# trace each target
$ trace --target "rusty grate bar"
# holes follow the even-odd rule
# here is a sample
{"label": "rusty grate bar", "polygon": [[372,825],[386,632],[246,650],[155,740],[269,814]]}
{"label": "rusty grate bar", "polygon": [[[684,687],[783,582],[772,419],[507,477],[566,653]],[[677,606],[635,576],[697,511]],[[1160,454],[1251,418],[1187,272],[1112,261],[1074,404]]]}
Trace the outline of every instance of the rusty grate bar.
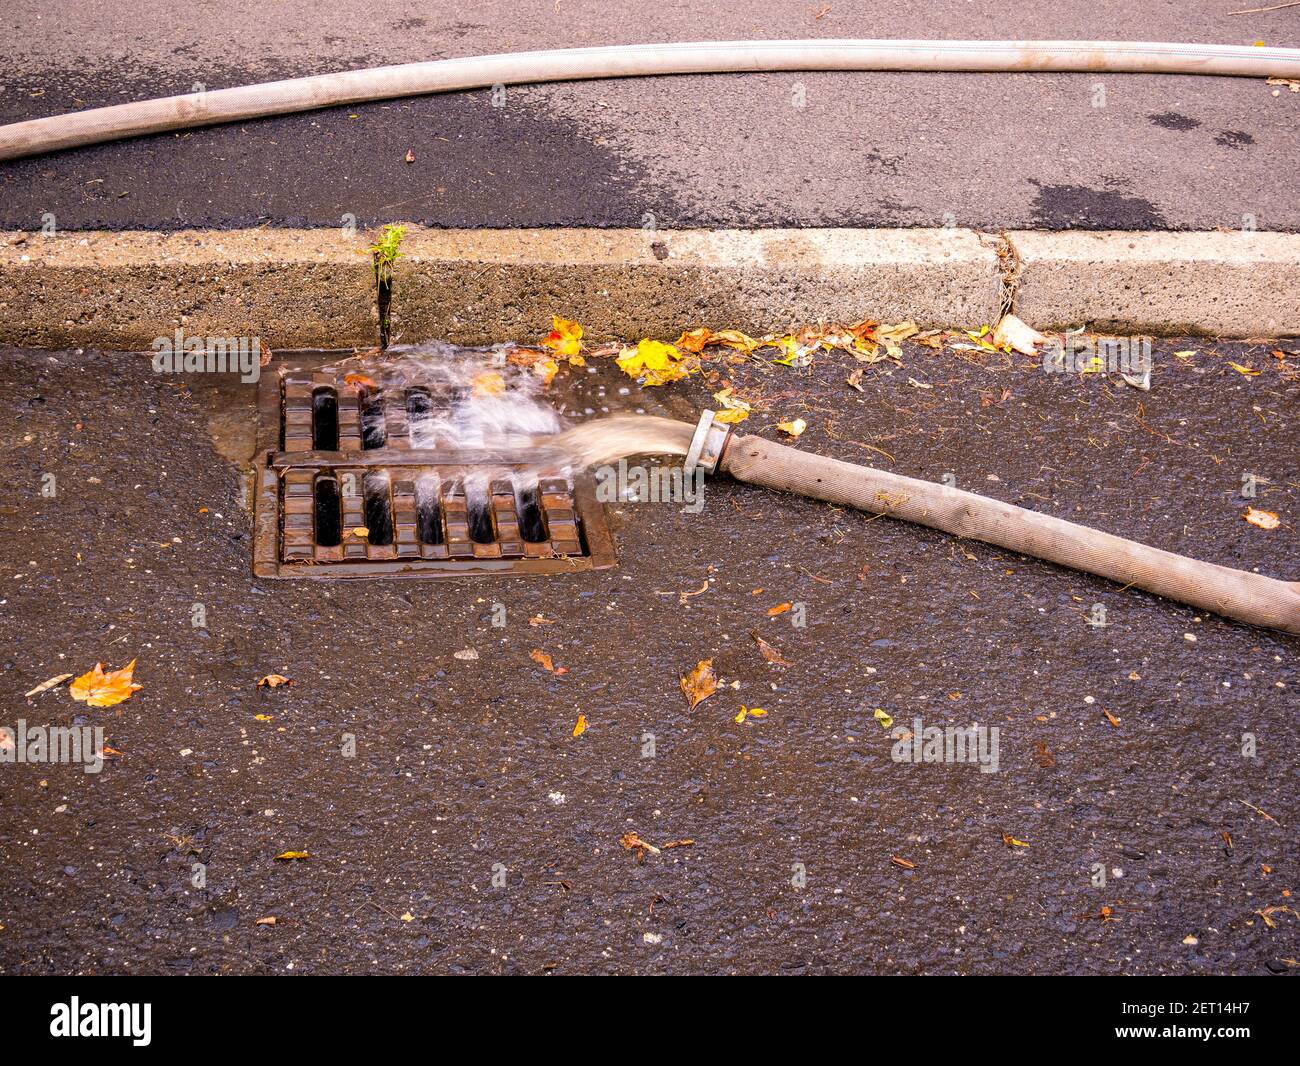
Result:
{"label": "rusty grate bar", "polygon": [[557,573],[613,566],[613,544],[589,480],[545,479],[530,485],[501,474],[525,467],[527,456],[491,456],[479,450],[448,448],[435,427],[462,397],[425,388],[381,389],[341,378],[319,368],[319,356],[317,365],[297,359],[289,370],[264,373],[261,386],[259,444],[260,463],[255,534],[254,572],[265,577],[453,576],[498,573]]}

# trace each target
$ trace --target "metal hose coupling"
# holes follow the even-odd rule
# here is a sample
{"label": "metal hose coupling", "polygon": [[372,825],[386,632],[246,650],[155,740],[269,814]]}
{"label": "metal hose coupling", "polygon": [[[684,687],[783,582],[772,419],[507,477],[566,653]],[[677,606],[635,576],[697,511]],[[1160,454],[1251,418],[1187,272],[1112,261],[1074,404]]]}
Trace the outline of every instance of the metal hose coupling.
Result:
{"label": "metal hose coupling", "polygon": [[683,465],[683,474],[687,477],[693,477],[697,468],[707,474],[711,474],[715,472],[731,436],[731,426],[716,421],[713,410],[707,410],[702,413],[696,428]]}

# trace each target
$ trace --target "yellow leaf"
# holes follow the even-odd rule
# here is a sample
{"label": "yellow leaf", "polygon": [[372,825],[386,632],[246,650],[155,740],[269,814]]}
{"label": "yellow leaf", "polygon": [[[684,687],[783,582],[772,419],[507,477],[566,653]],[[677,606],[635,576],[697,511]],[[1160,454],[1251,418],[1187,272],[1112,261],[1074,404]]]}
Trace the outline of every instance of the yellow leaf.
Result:
{"label": "yellow leaf", "polygon": [[274,856],[278,860],[289,861],[306,859],[310,857],[310,853],[306,851],[286,851]]}
{"label": "yellow leaf", "polygon": [[714,394],[714,400],[724,409],[714,413],[714,421],[729,424],[736,424],[747,418],[752,409],[751,405],[746,401],[733,397],[733,388],[727,387]]}
{"label": "yellow leaf", "polygon": [[712,334],[710,339],[711,343],[717,343],[733,350],[737,350],[749,353],[761,346],[760,342],[738,330],[723,330]]}
{"label": "yellow leaf", "polygon": [[674,346],[646,338],[641,340],[635,348],[624,348],[616,360],[619,367],[630,376],[639,379],[644,386],[656,386],[682,379],[698,367],[684,359],[680,351]]}
{"label": "yellow leaf", "polygon": [[778,423],[777,428],[791,436],[796,438],[803,434],[807,427],[806,421],[802,419],[795,419],[791,421]]}
{"label": "yellow leaf", "polygon": [[1230,360],[1228,365],[1241,374],[1249,377],[1258,376],[1262,371],[1247,367]]}
{"label": "yellow leaf", "polygon": [[102,663],[97,663],[93,669],[74,680],[69,687],[69,694],[76,700],[85,702],[91,707],[106,707],[115,705],[131,697],[134,692],[139,690],[144,686],[133,682],[133,672],[136,662],[134,658],[129,664],[119,670],[105,673]]}
{"label": "yellow leaf", "polygon": [[585,715],[580,713],[574,726],[572,732],[572,737],[579,737],[588,729],[588,720]]}
{"label": "yellow leaf", "polygon": [[733,720],[738,724],[742,724],[749,718],[763,718],[767,716],[767,711],[760,708],[748,708],[742,705],[740,710]]}
{"label": "yellow leaf", "polygon": [[881,709],[877,708],[874,712],[875,719],[880,722],[882,728],[887,730],[893,727],[893,717]]}
{"label": "yellow leaf", "polygon": [[410,922],[414,920],[414,915],[407,911],[400,916],[400,920],[404,922]]}
{"label": "yellow leaf", "polygon": [[1242,516],[1244,520],[1262,529],[1269,530],[1278,528],[1280,521],[1279,516],[1275,513],[1248,506],[1246,511]]}
{"label": "yellow leaf", "polygon": [[266,722],[272,721],[274,716],[263,714],[255,715],[255,720]]}
{"label": "yellow leaf", "polygon": [[567,357],[577,356],[582,346],[583,329],[577,322],[564,319],[558,316],[552,316],[552,331],[541,340],[542,345],[552,349],[559,355]]}
{"label": "yellow leaf", "polygon": [[1027,848],[1031,845],[1019,840],[1007,834],[1003,834],[1003,841],[1006,846],[1013,847]]}
{"label": "yellow leaf", "polygon": [[768,713],[765,709],[757,708],[750,708],[746,710],[750,717],[761,718],[766,717]]}
{"label": "yellow leaf", "polygon": [[678,681],[691,709],[716,692],[717,680],[713,667],[713,658],[699,661],[693,670],[681,676]]}

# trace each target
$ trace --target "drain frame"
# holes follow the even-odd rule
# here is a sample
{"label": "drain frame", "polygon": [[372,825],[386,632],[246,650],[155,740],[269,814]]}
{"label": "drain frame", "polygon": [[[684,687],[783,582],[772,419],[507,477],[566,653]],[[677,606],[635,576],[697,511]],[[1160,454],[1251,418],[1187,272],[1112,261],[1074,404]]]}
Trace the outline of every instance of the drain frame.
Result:
{"label": "drain frame", "polygon": [[[321,579],[432,578],[551,575],[609,568],[616,564],[615,546],[590,475],[581,472],[572,479],[541,479],[536,498],[546,541],[525,541],[520,526],[524,508],[507,479],[490,482],[486,489],[494,536],[491,542],[471,540],[464,473],[485,464],[489,455],[482,450],[411,447],[404,413],[392,423],[383,447],[363,449],[359,418],[360,388],[320,370],[341,355],[328,353],[276,361],[264,369],[259,386],[254,512],[253,570],[256,577]],[[387,477],[393,542],[384,546],[353,535],[350,530],[365,523],[365,478],[379,473]],[[315,481],[321,474],[332,474],[340,483],[340,545],[319,545],[314,525]],[[334,389],[338,449],[316,449],[314,418],[303,421],[304,394],[309,414],[320,388]],[[441,545],[420,540],[416,498],[420,479],[436,476]],[[528,456],[492,454],[493,467],[526,465]],[[342,483],[346,473],[355,474],[354,492],[343,494]],[[286,385],[295,385],[295,405],[286,403]]]}

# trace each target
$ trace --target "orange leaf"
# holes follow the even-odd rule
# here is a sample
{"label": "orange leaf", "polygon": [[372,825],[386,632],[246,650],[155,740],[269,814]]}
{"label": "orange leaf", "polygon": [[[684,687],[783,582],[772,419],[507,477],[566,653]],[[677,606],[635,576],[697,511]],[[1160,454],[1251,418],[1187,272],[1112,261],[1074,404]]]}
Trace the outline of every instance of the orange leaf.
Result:
{"label": "orange leaf", "polygon": [[683,332],[674,346],[688,351],[698,353],[709,343],[712,337],[712,331],[706,328],[700,328],[687,332]]}
{"label": "orange leaf", "polygon": [[472,394],[476,397],[492,396],[499,395],[505,392],[506,384],[504,377],[499,373],[494,371],[484,371],[474,378],[472,384]]}
{"label": "orange leaf", "polygon": [[115,705],[131,697],[134,692],[139,690],[144,686],[133,682],[133,672],[136,662],[134,658],[128,665],[116,671],[105,673],[102,663],[97,663],[93,669],[74,680],[69,687],[69,693],[74,699],[85,702],[91,707],[106,707]]}
{"label": "orange leaf", "polygon": [[556,670],[554,666],[552,657],[540,649],[533,649],[530,653],[530,658],[549,672],[555,673]]}
{"label": "orange leaf", "polygon": [[681,676],[678,681],[691,709],[716,692],[717,680],[713,667],[713,658],[700,661],[693,670]]}
{"label": "orange leaf", "polygon": [[770,617],[774,617],[792,610],[792,603],[786,602],[768,609],[767,613]]}
{"label": "orange leaf", "polygon": [[1242,516],[1245,521],[1262,529],[1268,530],[1277,529],[1281,521],[1277,513],[1258,509],[1249,506]]}

